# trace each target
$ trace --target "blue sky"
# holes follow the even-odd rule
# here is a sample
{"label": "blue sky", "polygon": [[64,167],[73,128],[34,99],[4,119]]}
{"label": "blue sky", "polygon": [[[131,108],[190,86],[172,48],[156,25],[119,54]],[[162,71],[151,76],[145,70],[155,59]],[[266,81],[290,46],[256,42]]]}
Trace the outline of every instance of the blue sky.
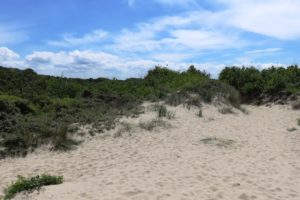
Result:
{"label": "blue sky", "polygon": [[300,0],[146,0],[50,0],[0,0],[1,5],[0,20],[0,65],[10,67],[27,68],[29,67],[42,74],[59,75],[84,78],[109,77],[125,78],[130,77],[143,77],[147,70],[157,65],[167,66],[176,70],[183,70],[193,63],[200,70],[205,70],[215,76],[226,66],[235,65],[255,66],[259,68],[265,68],[272,65],[288,65],[300,62]]}

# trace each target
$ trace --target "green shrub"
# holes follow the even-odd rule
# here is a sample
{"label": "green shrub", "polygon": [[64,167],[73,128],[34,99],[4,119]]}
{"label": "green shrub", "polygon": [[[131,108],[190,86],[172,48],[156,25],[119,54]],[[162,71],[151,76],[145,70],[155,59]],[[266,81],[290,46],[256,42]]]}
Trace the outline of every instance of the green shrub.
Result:
{"label": "green shrub", "polygon": [[158,110],[158,117],[166,117],[167,115],[167,110],[166,106],[162,105],[161,104]]}
{"label": "green shrub", "polygon": [[5,95],[0,95],[0,110],[3,112],[10,113],[14,113],[18,112],[22,114],[25,114],[34,113],[35,108],[34,107],[34,106],[29,103],[29,101],[15,96]]}
{"label": "green shrub", "polygon": [[293,65],[286,68],[282,67],[273,67],[260,71],[252,67],[248,68],[244,67],[240,68],[236,67],[227,67],[221,72],[218,79],[229,84],[236,88],[246,100],[256,99],[263,94],[266,94],[270,96],[281,96],[282,92],[284,92],[289,95],[291,94],[300,92],[300,69],[297,65]]}
{"label": "green shrub", "polygon": [[4,190],[4,196],[3,200],[8,200],[14,198],[17,193],[24,192],[30,193],[34,191],[35,190],[39,190],[44,186],[61,184],[63,181],[63,177],[61,176],[53,176],[44,174],[42,175],[29,178],[26,178],[22,176],[18,176],[18,179]]}

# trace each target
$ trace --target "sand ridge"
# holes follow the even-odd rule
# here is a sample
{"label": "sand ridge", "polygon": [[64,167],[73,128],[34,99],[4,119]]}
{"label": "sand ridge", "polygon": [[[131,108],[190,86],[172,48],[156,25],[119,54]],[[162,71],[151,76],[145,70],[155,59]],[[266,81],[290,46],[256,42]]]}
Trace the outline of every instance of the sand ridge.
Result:
{"label": "sand ridge", "polygon": [[[254,106],[245,106],[249,112],[248,116],[235,109],[235,114],[221,115],[214,106],[204,105],[202,119],[197,116],[198,109],[193,108],[189,110],[181,106],[168,108],[175,112],[175,119],[165,120],[173,126],[167,129],[161,128],[151,132],[136,128],[130,135],[126,134],[120,137],[106,137],[99,135],[86,141],[75,150],[67,153],[57,153],[44,151],[34,153],[24,158],[0,160],[0,191],[19,175],[34,175],[44,173],[64,176],[65,182],[60,185],[45,187],[42,191],[27,195],[20,195],[14,199],[37,199],[46,200],[54,199],[58,200],[63,199],[69,200],[82,199],[94,200],[98,199],[117,200],[135,199],[139,200],[166,199],[174,200],[183,199],[232,200],[236,199],[249,200],[253,199],[296,200],[300,199],[300,133],[295,120],[300,117],[299,111],[292,110],[287,106],[258,107]],[[201,140],[210,137],[235,141],[227,147],[222,147],[211,144],[204,144]],[[155,118],[155,114],[146,108],[146,113],[137,118],[121,120],[126,123],[135,124]],[[297,127],[297,131],[291,132],[286,130],[292,127]],[[106,133],[112,135],[118,130],[113,130]]]}

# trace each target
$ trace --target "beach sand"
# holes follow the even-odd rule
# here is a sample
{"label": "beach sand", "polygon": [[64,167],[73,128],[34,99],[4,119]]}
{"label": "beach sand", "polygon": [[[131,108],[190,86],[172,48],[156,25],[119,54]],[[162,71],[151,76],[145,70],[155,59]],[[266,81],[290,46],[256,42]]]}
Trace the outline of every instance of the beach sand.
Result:
{"label": "beach sand", "polygon": [[[181,105],[170,109],[175,112],[175,118],[170,120],[164,119],[172,126],[167,128],[159,128],[150,132],[137,128],[130,133],[125,133],[119,137],[114,137],[99,135],[87,140],[75,150],[64,153],[51,152],[40,150],[29,155],[25,158],[8,158],[0,161],[0,196],[5,187],[15,180],[17,175],[30,176],[46,173],[53,175],[63,175],[65,180],[63,184],[45,187],[39,192],[18,195],[15,199],[64,200],[80,200],[85,199],[92,200],[126,200],[130,199],[141,200],[180,200],[256,200],[300,200],[300,128],[296,121],[300,116],[300,112],[292,109],[288,106],[273,105],[269,107],[245,106],[250,114],[245,114],[237,110],[232,114],[220,114],[215,106],[203,105],[203,118],[197,117],[198,109],[194,108],[188,109]],[[137,125],[141,121],[146,121],[155,118],[155,113],[148,110],[138,118],[122,119],[123,122]],[[209,137],[216,138],[220,141],[232,141],[224,145],[217,145],[215,141],[206,142],[200,141]],[[298,130],[290,132],[286,129],[296,127]],[[107,133],[112,135],[118,130],[112,130]]]}

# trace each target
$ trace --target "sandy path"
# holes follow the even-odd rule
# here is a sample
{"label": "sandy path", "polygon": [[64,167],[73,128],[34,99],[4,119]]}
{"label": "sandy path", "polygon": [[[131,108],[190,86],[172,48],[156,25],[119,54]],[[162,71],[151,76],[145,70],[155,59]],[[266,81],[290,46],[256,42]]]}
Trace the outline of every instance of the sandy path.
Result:
{"label": "sandy path", "polygon": [[[285,106],[261,107],[247,106],[250,114],[246,115],[239,112],[233,115],[221,115],[213,106],[205,106],[203,110],[203,118],[196,117],[197,110],[187,110],[180,106],[175,108],[176,118],[170,121],[174,128],[151,132],[139,130],[130,137],[125,136],[117,138],[107,137],[96,137],[92,140],[87,141],[76,150],[61,154],[45,152],[33,154],[25,158],[0,160],[0,191],[18,175],[34,175],[42,173],[47,173],[65,176],[65,182],[61,185],[47,187],[38,194],[29,195],[28,199],[50,200],[99,199],[121,200],[130,199],[142,200],[151,199],[167,199],[174,200],[178,199],[213,200],[224,199],[232,200],[236,199],[247,200],[257,199],[262,200],[300,200],[300,132],[295,119],[300,118],[300,111],[294,111]],[[226,139],[231,139],[236,142],[228,148],[220,147],[210,144],[203,144],[200,140],[210,136]],[[287,128],[295,127],[299,130],[288,133]],[[142,119],[151,118],[153,114],[141,115]],[[130,119],[130,123],[137,123],[140,119]],[[15,199],[26,199],[23,195]]]}

